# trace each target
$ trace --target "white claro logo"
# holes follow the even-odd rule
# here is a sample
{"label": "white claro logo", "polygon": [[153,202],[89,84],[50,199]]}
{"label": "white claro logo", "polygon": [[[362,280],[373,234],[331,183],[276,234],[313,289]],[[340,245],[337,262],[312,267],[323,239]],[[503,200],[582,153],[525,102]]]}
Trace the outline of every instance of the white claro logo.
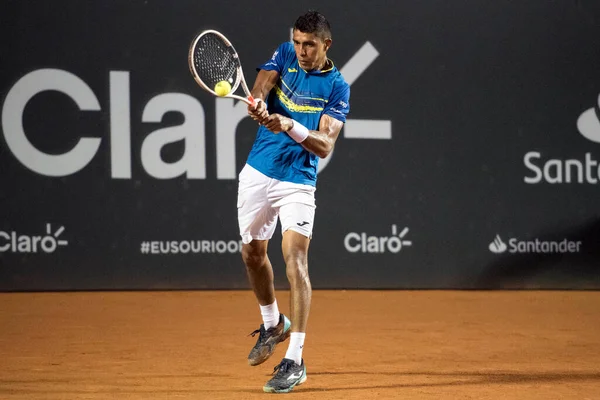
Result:
{"label": "white claro logo", "polygon": [[[23,113],[28,102],[38,93],[53,90],[70,97],[81,111],[101,111],[101,106],[94,92],[83,80],[69,72],[57,69],[40,69],[26,74],[9,90],[2,111],[2,127],[7,145],[15,157],[28,168],[41,175],[59,177],[74,174],[87,166],[96,155],[103,139],[88,133],[79,133],[81,137],[76,145],[69,151],[58,155],[47,154],[39,150],[27,138],[23,125]],[[192,179],[206,179],[205,115],[204,109],[199,101],[193,97],[182,93],[164,93],[151,98],[143,109],[142,122],[159,124],[166,113],[174,111],[183,114],[185,120],[181,125],[162,128],[151,132],[142,143],[141,160],[143,168],[150,176],[160,179],[174,178],[183,174]],[[128,71],[110,71],[109,82],[110,143],[111,177],[118,179],[132,179],[130,80]],[[221,142],[233,140],[238,122],[245,117],[243,107],[232,102],[219,102],[217,109],[217,147],[221,147]],[[184,154],[177,162],[167,163],[162,160],[160,153],[163,145],[184,140]],[[229,153],[220,154],[217,172],[219,178],[230,178],[231,164],[235,170],[235,148]]]}
{"label": "white claro logo", "polygon": [[[2,110],[2,128],[5,140],[11,152],[24,166],[41,175],[56,177],[62,177],[77,173],[89,164],[98,152],[103,139],[90,132],[77,132],[81,138],[73,148],[63,154],[48,154],[38,149],[27,137],[23,122],[24,111],[29,101],[38,94],[47,91],[56,91],[71,98],[81,111],[102,111],[101,105],[96,95],[89,85],[77,76],[67,71],[58,69],[39,69],[26,74],[14,84],[7,93]],[[181,125],[161,128],[150,133],[143,141],[140,152],[142,167],[151,176],[158,179],[169,179],[184,175],[189,179],[206,179],[205,113],[202,104],[194,97],[181,93],[162,93],[150,99],[143,108],[141,121],[145,123],[160,123],[167,112],[179,112],[185,117]],[[109,71],[110,159],[110,174],[113,179],[132,179],[130,76],[129,71]],[[235,140],[236,130],[241,121],[248,117],[245,102],[236,103],[231,99],[216,99],[216,179],[237,179]],[[345,66],[352,82],[361,76],[378,54],[367,41],[367,55],[360,52],[360,57],[355,57]],[[184,153],[178,161],[167,163],[161,157],[161,149],[168,144],[184,141]],[[355,121],[349,120],[345,129],[358,127],[362,132],[378,131],[382,121],[359,120]],[[330,156],[319,162],[319,173],[327,166]],[[390,130],[384,139],[392,139]],[[387,127],[391,127],[391,121],[384,121]],[[353,138],[359,138],[352,128]]]}
{"label": "white claro logo", "polygon": [[385,252],[397,253],[407,246],[412,246],[412,241],[405,239],[410,229],[406,226],[399,234],[398,232],[397,225],[393,224],[391,230],[391,236],[379,236],[369,235],[364,232],[360,233],[356,232],[351,232],[346,235],[344,239],[344,245],[347,251],[353,253],[387,253]]}
{"label": "white claro logo", "polygon": [[[562,159],[554,158],[544,159],[541,152],[536,151],[532,151],[525,154],[524,159],[524,165],[534,175],[528,175],[524,177],[524,182],[528,184],[537,184],[543,182],[553,184],[571,183],[590,184],[597,184],[600,180],[600,162],[590,153],[585,153],[583,159]],[[577,128],[581,135],[593,142],[600,143],[600,121],[596,112],[595,108],[590,108],[581,114],[577,121]],[[598,98],[598,107],[600,107],[600,95]]]}
{"label": "white claro logo", "polygon": [[62,226],[54,231],[49,223],[46,226],[46,231],[45,235],[33,235],[21,234],[15,231],[5,232],[7,231],[0,231],[0,253],[4,252],[19,253],[36,253],[40,252],[47,253],[53,253],[60,246],[68,246],[68,241],[60,238],[66,229]]}

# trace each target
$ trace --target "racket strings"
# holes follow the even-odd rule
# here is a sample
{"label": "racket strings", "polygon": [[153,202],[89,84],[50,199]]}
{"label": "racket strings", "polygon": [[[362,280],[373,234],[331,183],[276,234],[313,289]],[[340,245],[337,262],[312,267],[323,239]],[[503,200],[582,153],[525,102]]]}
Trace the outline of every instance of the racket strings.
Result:
{"label": "racket strings", "polygon": [[195,47],[193,55],[193,60],[196,71],[199,77],[209,88],[213,88],[217,83],[224,80],[229,82],[232,86],[238,81],[237,76],[238,72],[239,60],[234,50],[215,35],[207,34],[199,39]]}

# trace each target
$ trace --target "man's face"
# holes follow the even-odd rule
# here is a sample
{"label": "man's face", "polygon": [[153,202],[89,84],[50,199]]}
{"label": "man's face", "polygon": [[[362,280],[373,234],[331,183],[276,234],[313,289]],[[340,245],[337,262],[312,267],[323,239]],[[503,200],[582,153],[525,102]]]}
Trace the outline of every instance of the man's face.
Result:
{"label": "man's face", "polygon": [[331,39],[321,39],[312,33],[305,33],[298,30],[293,30],[293,41],[295,52],[301,68],[307,71],[313,70],[323,66],[327,58],[326,53],[331,44]]}

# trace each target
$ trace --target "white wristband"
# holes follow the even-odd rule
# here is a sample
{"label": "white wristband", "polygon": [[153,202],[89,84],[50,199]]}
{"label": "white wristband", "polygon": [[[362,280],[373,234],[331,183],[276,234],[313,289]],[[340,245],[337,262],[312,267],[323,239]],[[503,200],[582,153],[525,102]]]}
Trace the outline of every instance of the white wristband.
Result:
{"label": "white wristband", "polygon": [[298,143],[300,143],[304,141],[309,135],[309,130],[299,122],[292,119],[293,125],[291,129],[287,131],[288,135]]}

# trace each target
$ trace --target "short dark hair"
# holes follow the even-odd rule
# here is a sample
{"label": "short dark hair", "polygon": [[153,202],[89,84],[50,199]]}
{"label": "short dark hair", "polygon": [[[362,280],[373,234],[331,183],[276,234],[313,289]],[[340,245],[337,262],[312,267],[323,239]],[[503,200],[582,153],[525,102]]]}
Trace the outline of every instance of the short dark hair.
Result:
{"label": "short dark hair", "polygon": [[294,25],[294,29],[304,33],[309,33],[314,34],[318,37],[323,40],[331,38],[331,29],[330,25],[325,16],[318,12],[313,10],[309,10],[309,11],[299,17],[296,21]]}

